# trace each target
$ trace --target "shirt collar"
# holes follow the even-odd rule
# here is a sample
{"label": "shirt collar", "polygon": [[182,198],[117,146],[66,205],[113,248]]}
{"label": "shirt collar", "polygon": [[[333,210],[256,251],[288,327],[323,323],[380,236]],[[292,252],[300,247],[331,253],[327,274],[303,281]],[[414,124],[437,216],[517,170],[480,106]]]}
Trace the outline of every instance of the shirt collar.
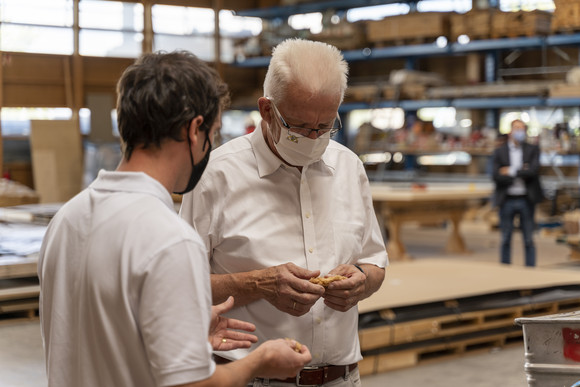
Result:
{"label": "shirt collar", "polygon": [[516,141],[509,140],[508,143],[509,149],[513,150],[517,150],[522,149],[523,145],[523,143],[520,143],[519,145],[514,142]]}
{"label": "shirt collar", "polygon": [[[251,142],[257,163],[259,176],[262,177],[272,174],[280,168],[286,165],[282,160],[279,159],[269,147],[262,132],[262,122],[261,122],[252,133],[251,136]],[[331,174],[334,174],[334,168],[330,166],[328,161],[327,152],[325,152],[320,161],[314,164],[320,163],[326,166],[328,170]],[[312,167],[312,165],[307,167],[308,168]]]}
{"label": "shirt collar", "polygon": [[97,179],[90,184],[88,188],[117,192],[134,193],[149,194],[159,199],[169,208],[173,210],[174,208],[172,197],[165,187],[155,179],[143,172],[125,172],[100,170]]}
{"label": "shirt collar", "polygon": [[261,122],[252,133],[251,136],[251,143],[256,158],[259,176],[262,178],[275,172],[283,163],[272,151],[267,144],[262,132],[262,122]]}

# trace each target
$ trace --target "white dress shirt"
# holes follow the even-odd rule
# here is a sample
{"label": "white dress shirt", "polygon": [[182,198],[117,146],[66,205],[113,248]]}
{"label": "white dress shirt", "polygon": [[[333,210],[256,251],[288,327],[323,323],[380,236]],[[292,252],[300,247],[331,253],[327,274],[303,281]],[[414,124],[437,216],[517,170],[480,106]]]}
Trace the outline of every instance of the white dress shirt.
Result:
{"label": "white dress shirt", "polygon": [[215,369],[208,340],[211,306],[211,292],[208,264],[203,243],[193,229],[176,215],[170,193],[157,181],[143,173],[101,171],[95,181],[60,210],[49,225],[40,254],[38,271],[41,287],[40,315],[47,365],[49,386],[62,387],[133,386],[146,387],[176,385],[205,379],[211,376]]}
{"label": "white dress shirt", "polygon": [[517,172],[523,168],[523,152],[521,144],[519,145],[514,144],[512,141],[509,141],[508,146],[510,162],[509,171],[510,176],[514,177],[514,180],[512,184],[507,190],[508,195],[513,195],[517,196],[526,194],[526,188],[525,183],[522,178],[517,177]]}
{"label": "white dress shirt", "polygon": [[[242,272],[271,267],[290,262],[310,270],[320,270],[323,276],[340,264],[365,263],[385,267],[388,262],[385,247],[374,211],[367,176],[360,159],[346,147],[331,141],[321,160],[303,169],[301,174],[297,168],[285,165],[267,146],[261,130],[257,129],[251,134],[232,140],[212,152],[208,166],[195,190],[183,198],[181,216],[193,225],[206,242],[212,271],[218,274]],[[351,364],[361,359],[358,337],[358,311],[355,306],[346,312],[339,312],[324,305],[323,299],[319,299],[306,315],[295,317],[280,311],[264,299],[230,311],[229,316],[254,323],[259,341],[288,337],[307,345],[313,356],[312,364]],[[221,353],[225,357],[237,359],[247,355],[248,349]]]}

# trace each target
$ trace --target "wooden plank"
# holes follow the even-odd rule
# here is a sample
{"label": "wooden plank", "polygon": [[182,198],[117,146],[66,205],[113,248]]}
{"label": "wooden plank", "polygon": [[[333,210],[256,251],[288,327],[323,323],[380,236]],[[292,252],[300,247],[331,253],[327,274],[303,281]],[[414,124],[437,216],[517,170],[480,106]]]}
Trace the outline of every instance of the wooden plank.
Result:
{"label": "wooden plank", "polygon": [[36,277],[37,273],[37,257],[32,257],[28,258],[22,258],[20,263],[16,263],[4,264],[0,263],[0,279],[18,278],[31,277]]}
{"label": "wooden plank", "polygon": [[0,313],[12,313],[17,312],[34,310],[38,310],[39,306],[39,302],[38,298],[34,298],[30,299],[18,300],[6,302],[0,302]]}
{"label": "wooden plank", "polygon": [[8,288],[0,289],[0,301],[9,300],[21,299],[34,297],[38,297],[40,293],[40,285],[29,285],[27,286],[10,287]]}
{"label": "wooden plank", "polygon": [[549,89],[549,96],[553,98],[580,97],[580,86],[571,84],[563,83],[557,83],[559,84],[552,85]]}
{"label": "wooden plank", "polygon": [[63,85],[43,85],[39,83],[35,84],[11,84],[5,83],[4,88],[4,107],[61,107],[66,106],[66,99]]}
{"label": "wooden plank", "polygon": [[[419,305],[432,302],[443,302],[460,298],[470,297],[509,291],[516,291],[578,284],[578,273],[541,267],[530,268],[517,266],[508,266],[493,262],[472,262],[448,259],[434,259],[392,263],[387,269],[388,274],[380,289],[370,297],[359,303],[359,313],[375,312],[412,305]],[[424,292],[426,282],[430,285],[429,292]],[[488,280],[493,277],[493,281]]]}
{"label": "wooden plank", "polygon": [[83,163],[81,137],[77,122],[70,120],[58,120],[46,121],[32,120],[30,138],[34,180],[35,187],[40,197],[40,203],[52,203],[65,202],[81,191],[82,183]]}
{"label": "wooden plank", "polygon": [[427,98],[437,99],[452,98],[480,98],[484,97],[537,96],[545,96],[551,93],[551,89],[558,85],[551,81],[535,81],[533,82],[525,82],[493,84],[483,84],[464,86],[453,86],[433,87],[426,91]]}

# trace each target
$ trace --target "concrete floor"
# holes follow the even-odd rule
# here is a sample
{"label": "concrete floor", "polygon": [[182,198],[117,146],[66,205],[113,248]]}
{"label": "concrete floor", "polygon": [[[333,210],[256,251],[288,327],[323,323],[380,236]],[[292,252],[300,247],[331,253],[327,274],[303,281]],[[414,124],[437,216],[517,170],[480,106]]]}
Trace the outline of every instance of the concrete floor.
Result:
{"label": "concrete floor", "polygon": [[[524,348],[518,344],[447,360],[440,360],[410,368],[377,375],[363,377],[363,387],[405,387],[419,385],[428,385],[432,387],[488,387],[492,386],[513,387],[523,387],[527,386],[524,370]],[[39,387],[46,386],[42,345],[38,322],[0,324],[0,387]],[[487,261],[499,261],[498,254],[499,235],[497,231],[490,231],[485,222],[471,221],[463,224],[461,228],[471,254],[447,255],[441,250],[448,231],[441,227],[420,227],[416,225],[405,226],[403,230],[403,240],[414,259],[423,259],[447,257],[464,260]],[[565,270],[580,270],[580,263],[571,263],[568,258],[568,250],[566,246],[556,243],[552,237],[537,233],[536,240],[538,266],[549,267]],[[520,234],[515,234],[513,244],[513,265],[523,265],[523,258]]]}

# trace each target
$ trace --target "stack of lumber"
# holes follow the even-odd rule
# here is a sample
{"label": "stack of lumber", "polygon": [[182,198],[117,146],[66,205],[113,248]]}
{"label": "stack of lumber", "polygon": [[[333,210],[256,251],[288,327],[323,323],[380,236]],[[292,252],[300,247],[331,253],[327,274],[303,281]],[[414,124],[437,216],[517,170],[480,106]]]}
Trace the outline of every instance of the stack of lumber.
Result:
{"label": "stack of lumber", "polygon": [[362,83],[358,84],[350,84],[345,95],[345,102],[363,102],[372,103],[378,101],[382,99],[381,90],[379,84],[375,83]]}
{"label": "stack of lumber", "polygon": [[528,12],[524,11],[514,12],[498,12],[493,15],[492,21],[491,38],[515,37],[526,36],[547,35],[551,33],[551,22],[552,14],[548,12],[535,10]]}
{"label": "stack of lumber", "polygon": [[36,192],[29,188],[17,182],[1,178],[0,181],[0,207],[12,206],[37,203],[39,198]]}
{"label": "stack of lumber", "polygon": [[[38,319],[39,297],[40,289],[37,278],[32,277],[30,278],[4,279],[0,279],[0,323],[6,322],[13,323],[17,321],[34,319]],[[36,269],[36,261],[32,261],[27,264],[32,267],[35,272]],[[0,271],[1,276],[4,271]],[[1,265],[0,269],[4,269]]]}
{"label": "stack of lumber", "polygon": [[491,34],[492,19],[495,14],[501,12],[492,8],[487,10],[473,10],[464,14],[452,14],[450,17],[450,39],[452,42],[457,41],[457,38],[462,35],[467,35],[471,40],[478,39],[488,39]]}
{"label": "stack of lumber", "polygon": [[404,43],[412,41],[422,41],[433,40],[441,36],[449,36],[449,19],[450,13],[436,12],[417,13],[403,15],[388,17],[382,20],[367,22],[367,38],[368,42],[379,46],[385,43]]}
{"label": "stack of lumber", "polygon": [[565,98],[580,97],[580,86],[578,85],[566,83],[558,83],[551,86],[549,92],[549,96],[553,98]]}
{"label": "stack of lumber", "polygon": [[427,98],[437,99],[452,98],[474,98],[497,97],[530,96],[544,96],[548,95],[550,88],[556,84],[551,81],[538,81],[534,82],[522,82],[500,83],[484,84],[464,86],[456,86],[434,87],[429,89],[426,94]]}
{"label": "stack of lumber", "polygon": [[328,24],[320,33],[307,36],[308,39],[325,42],[334,46],[341,50],[351,50],[358,49],[366,46],[366,41],[365,24],[362,22],[350,23],[344,20],[336,24]]}
{"label": "stack of lumber", "polygon": [[555,6],[556,7],[553,15],[552,24],[552,30],[555,32],[571,32],[580,30],[580,0],[554,0]]}

